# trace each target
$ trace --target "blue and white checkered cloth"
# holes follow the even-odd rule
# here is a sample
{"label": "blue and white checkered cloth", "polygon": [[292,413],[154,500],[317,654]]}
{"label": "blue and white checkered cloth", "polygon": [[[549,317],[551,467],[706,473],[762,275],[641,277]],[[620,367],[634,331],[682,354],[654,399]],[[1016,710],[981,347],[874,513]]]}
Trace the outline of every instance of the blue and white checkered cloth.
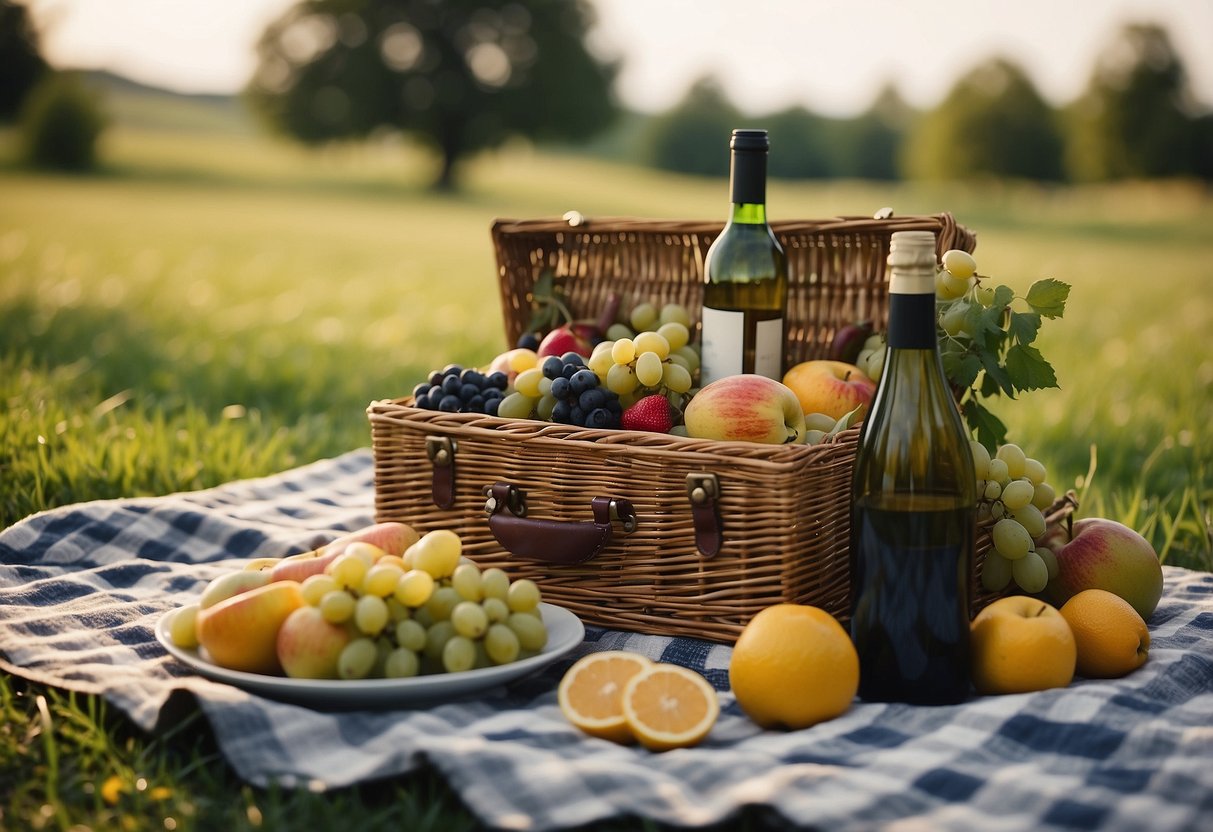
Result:
{"label": "blue and white checkered cloth", "polygon": [[[1167,567],[1164,598],[1151,619],[1152,650],[1145,666],[1121,681],[1077,681],[1065,690],[974,699],[960,706],[935,708],[857,703],[844,716],[800,732],[762,731],[742,714],[728,690],[729,648],[686,638],[670,639],[591,629],[582,647],[546,671],[476,698],[416,710],[322,712],[263,698],[198,677],[163,651],[152,631],[163,612],[195,599],[205,583],[245,558],[298,552],[371,521],[371,456],[366,449],[266,478],[170,497],[88,502],[33,516],[0,533],[0,668],[45,684],[103,695],[147,731],[165,727],[170,693],[191,691],[210,722],[223,753],[244,780],[314,788],[340,786],[433,765],[484,823],[506,829],[554,829],[634,815],[689,827],[719,822],[755,805],[775,824],[846,830],[897,823],[913,829],[1000,830],[1040,829],[1163,830],[1213,829],[1213,575]],[[582,736],[561,717],[554,691],[560,675],[577,656],[600,649],[628,649],[701,671],[720,692],[723,713],[708,739],[698,747],[658,754]]]}

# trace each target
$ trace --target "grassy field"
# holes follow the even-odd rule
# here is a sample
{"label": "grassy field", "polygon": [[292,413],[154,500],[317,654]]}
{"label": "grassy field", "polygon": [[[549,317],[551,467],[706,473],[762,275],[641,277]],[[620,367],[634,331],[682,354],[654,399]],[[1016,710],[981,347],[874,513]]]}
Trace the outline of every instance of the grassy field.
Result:
{"label": "grassy field", "polygon": [[[425,157],[409,147],[345,148],[313,153],[250,136],[151,133],[127,129],[107,136],[105,174],[78,180],[0,169],[0,527],[45,508],[96,498],[162,494],[268,473],[369,444],[366,403],[404,393],[430,369],[449,362],[482,363],[504,347],[488,225],[497,216],[556,216],[571,208],[587,213],[718,219],[724,212],[724,185],[516,146],[471,162],[464,192],[439,197],[425,190]],[[848,183],[773,183],[769,203],[780,218],[870,213],[887,204],[904,214],[949,210],[979,234],[979,268],[1024,293],[1035,278],[1054,277],[1074,285],[1066,317],[1046,324],[1039,345],[1055,365],[1062,387],[996,405],[1016,441],[1050,468],[1052,482],[1079,490],[1082,514],[1119,518],[1150,537],[1167,563],[1213,570],[1210,512],[1213,508],[1213,354],[1206,341],[1213,324],[1213,197],[1187,186],[1135,184],[1101,188],[1049,189],[1013,185],[925,186]],[[179,828],[246,827],[354,817],[358,827],[463,828],[473,825],[452,796],[428,774],[380,787],[320,796],[260,792],[241,785],[219,760],[203,725],[194,719],[174,737],[146,738],[94,700],[0,677],[0,794],[12,795],[0,826],[33,817],[48,829],[72,826],[158,828],[170,815]],[[113,804],[98,795],[111,775],[127,788]]]}

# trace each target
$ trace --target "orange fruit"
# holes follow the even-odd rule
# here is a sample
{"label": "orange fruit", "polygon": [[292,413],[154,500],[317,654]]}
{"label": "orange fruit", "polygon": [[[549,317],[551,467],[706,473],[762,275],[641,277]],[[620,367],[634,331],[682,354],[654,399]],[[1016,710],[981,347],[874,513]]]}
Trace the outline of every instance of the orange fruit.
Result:
{"label": "orange fruit", "polygon": [[704,677],[696,672],[674,664],[654,663],[629,679],[623,693],[622,711],[631,734],[649,750],[658,751],[691,746],[699,743],[709,732],[719,716],[719,704],[716,691]]}
{"label": "orange fruit", "polygon": [[634,740],[623,713],[623,692],[629,680],[653,664],[640,654],[620,651],[602,651],[586,655],[573,664],[562,678],[557,691],[559,707],[567,719],[575,726],[590,735],[619,742],[630,742]]}
{"label": "orange fruit", "polygon": [[849,708],[858,689],[859,665],[857,653],[847,632],[830,614],[814,606],[779,604],[763,609],[748,622],[734,647],[729,668],[730,684],[739,705],[752,720],[766,728],[780,725],[795,729],[802,728],[839,716]]}
{"label": "orange fruit", "polygon": [[1077,645],[1077,670],[1082,676],[1090,678],[1119,678],[1138,668],[1147,660],[1150,642],[1148,627],[1141,616],[1128,601],[1111,592],[1095,588],[1085,590],[1073,596],[1061,607],[1060,612],[1071,628]]}
{"label": "orange fruit", "polygon": [[1022,693],[1067,686],[1073,678],[1076,659],[1075,639],[1067,622],[1055,608],[1045,602],[1022,595],[1001,598],[988,605],[971,622],[970,642],[971,652],[971,674],[977,691],[982,694]]}

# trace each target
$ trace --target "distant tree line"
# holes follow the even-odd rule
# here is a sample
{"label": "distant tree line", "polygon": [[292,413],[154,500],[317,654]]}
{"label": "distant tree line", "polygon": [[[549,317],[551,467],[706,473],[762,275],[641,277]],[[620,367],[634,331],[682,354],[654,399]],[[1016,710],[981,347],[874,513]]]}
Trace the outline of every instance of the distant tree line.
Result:
{"label": "distant tree line", "polygon": [[1082,95],[1068,106],[1056,110],[1043,99],[1023,69],[1008,59],[992,58],[961,78],[936,108],[917,113],[890,87],[882,91],[868,112],[851,119],[829,118],[798,108],[756,117],[742,116],[712,78],[701,79],[672,109],[651,119],[638,144],[645,161],[659,168],[694,174],[727,175],[728,160],[723,141],[735,125],[765,126],[773,134],[769,174],[782,178],[949,179],[1000,177],[1045,181],[1103,181],[1129,178],[1190,177],[1213,181],[1213,114],[1202,112],[1190,93],[1184,68],[1165,31],[1151,24],[1127,26],[1102,54]]}

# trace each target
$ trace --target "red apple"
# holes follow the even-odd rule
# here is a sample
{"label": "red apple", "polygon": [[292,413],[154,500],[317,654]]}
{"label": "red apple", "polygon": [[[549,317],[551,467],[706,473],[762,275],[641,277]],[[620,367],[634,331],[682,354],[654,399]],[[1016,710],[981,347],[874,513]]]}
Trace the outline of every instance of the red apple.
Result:
{"label": "red apple", "polygon": [[1052,604],[1060,606],[1073,596],[1084,590],[1094,588],[1109,591],[1128,601],[1142,618],[1147,621],[1161,598],[1163,583],[1161,565],[1151,544],[1136,531],[1118,522],[1103,518],[1085,518],[1074,523],[1069,541],[1065,541],[1065,531],[1053,532],[1043,543],[1054,550],[1058,563],[1058,572],[1045,589]]}
{"label": "red apple", "polygon": [[585,358],[591,357],[593,347],[588,332],[585,326],[577,324],[567,324],[552,330],[546,335],[541,342],[537,353],[540,358],[551,356],[559,356],[569,352],[574,352]]}
{"label": "red apple", "polygon": [[308,679],[336,679],[338,659],[342,651],[351,639],[350,631],[344,626],[328,622],[317,607],[303,606],[291,613],[282,624],[278,632],[276,646],[278,659],[288,677]]}
{"label": "red apple", "polygon": [[858,415],[862,418],[866,413],[876,389],[876,384],[858,367],[844,362],[818,359],[803,362],[791,368],[784,376],[783,383],[793,390],[799,400],[804,413],[821,413],[838,419],[858,407],[862,407]]}
{"label": "red apple", "polygon": [[755,374],[740,374],[719,379],[703,388],[693,396],[683,413],[688,436],[729,441],[748,441],[772,444],[801,443],[805,435],[804,413],[794,392],[780,382]]}

